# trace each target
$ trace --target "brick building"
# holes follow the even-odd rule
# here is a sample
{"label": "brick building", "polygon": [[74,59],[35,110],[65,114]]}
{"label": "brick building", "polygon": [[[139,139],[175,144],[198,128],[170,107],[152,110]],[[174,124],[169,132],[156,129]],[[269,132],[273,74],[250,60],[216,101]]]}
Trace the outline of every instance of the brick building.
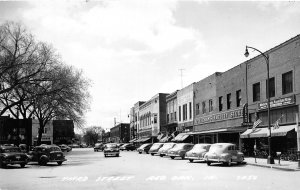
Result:
{"label": "brick building", "polygon": [[116,143],[128,143],[130,139],[130,124],[128,123],[121,123],[110,129],[110,141]]}

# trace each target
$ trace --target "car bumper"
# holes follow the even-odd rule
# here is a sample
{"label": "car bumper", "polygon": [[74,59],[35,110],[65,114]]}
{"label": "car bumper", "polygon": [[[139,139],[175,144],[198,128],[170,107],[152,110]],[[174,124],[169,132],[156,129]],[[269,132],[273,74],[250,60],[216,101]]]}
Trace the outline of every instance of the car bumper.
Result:
{"label": "car bumper", "polygon": [[7,164],[26,164],[29,162],[26,160],[13,161],[11,160],[3,160],[2,163]]}
{"label": "car bumper", "polygon": [[184,158],[195,160],[204,160],[203,156],[198,156],[194,155],[196,156],[187,156]]}
{"label": "car bumper", "polygon": [[228,160],[221,158],[206,158],[205,160],[209,162],[227,162]]}
{"label": "car bumper", "polygon": [[66,159],[58,159],[54,160],[50,160],[47,162],[63,162],[68,160]]}
{"label": "car bumper", "polygon": [[168,154],[167,155],[167,156],[174,157],[180,157],[180,155],[175,153],[170,153]]}

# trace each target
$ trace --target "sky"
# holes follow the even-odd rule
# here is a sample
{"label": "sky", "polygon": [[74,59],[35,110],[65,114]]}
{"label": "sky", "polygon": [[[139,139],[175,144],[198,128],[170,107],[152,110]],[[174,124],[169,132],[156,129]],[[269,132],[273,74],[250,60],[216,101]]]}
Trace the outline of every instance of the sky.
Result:
{"label": "sky", "polygon": [[92,96],[90,110],[85,114],[86,126],[100,126],[107,130],[114,126],[114,118],[119,122],[129,122],[128,114],[136,102],[150,100],[156,93],[171,93],[200,80],[216,72],[224,72],[258,54],[250,51],[251,56],[245,59],[244,54],[246,45],[265,51],[295,36],[300,34],[300,1],[239,1],[167,0],[63,0],[56,1],[39,0],[29,1],[0,1],[0,25],[7,20],[21,22],[33,33],[36,39],[52,44],[66,64],[73,65],[84,72],[84,76],[92,81],[90,92]]}

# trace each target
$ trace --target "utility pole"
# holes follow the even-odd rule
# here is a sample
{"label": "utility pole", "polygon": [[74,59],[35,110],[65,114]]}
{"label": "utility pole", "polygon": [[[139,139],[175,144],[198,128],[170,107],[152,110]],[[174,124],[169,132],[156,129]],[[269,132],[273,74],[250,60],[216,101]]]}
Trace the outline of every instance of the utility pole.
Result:
{"label": "utility pole", "polygon": [[178,69],[180,70],[181,82],[181,90],[183,87],[183,71],[186,69]]}

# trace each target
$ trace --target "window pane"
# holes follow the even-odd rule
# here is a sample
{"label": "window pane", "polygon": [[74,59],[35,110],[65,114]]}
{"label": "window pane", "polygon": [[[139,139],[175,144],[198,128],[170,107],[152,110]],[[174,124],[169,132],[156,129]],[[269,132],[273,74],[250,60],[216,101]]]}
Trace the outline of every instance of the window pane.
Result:
{"label": "window pane", "polygon": [[253,84],[253,102],[258,101],[260,101],[260,83],[255,83],[257,84]]}
{"label": "window pane", "polygon": [[[275,97],[275,78],[273,77],[269,79],[270,87],[269,92],[270,90],[270,97]],[[266,79],[266,98],[268,98],[268,83]]]}
{"label": "window pane", "polygon": [[227,109],[231,109],[231,94],[227,94]]}
{"label": "window pane", "polygon": [[219,97],[219,111],[222,111],[223,109],[223,97],[221,97],[223,96]]}
{"label": "window pane", "polygon": [[282,88],[283,94],[285,94],[293,92],[293,80],[292,71],[289,72],[282,75]]}

